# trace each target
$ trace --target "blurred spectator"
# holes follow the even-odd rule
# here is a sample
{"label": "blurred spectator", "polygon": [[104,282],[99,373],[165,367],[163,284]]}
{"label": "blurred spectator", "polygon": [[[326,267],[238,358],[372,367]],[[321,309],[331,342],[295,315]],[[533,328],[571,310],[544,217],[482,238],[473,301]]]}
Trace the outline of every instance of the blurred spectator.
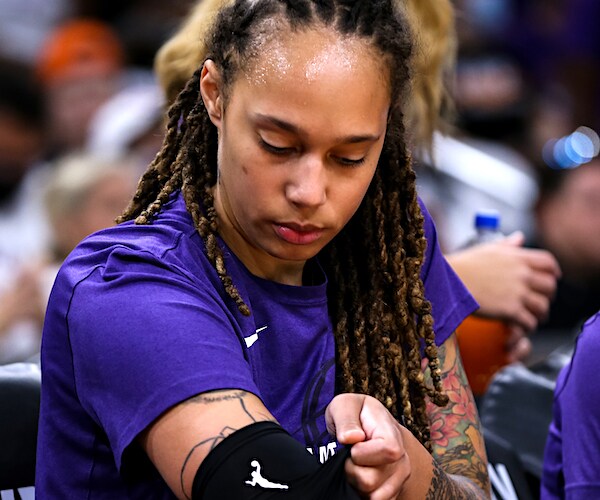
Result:
{"label": "blurred spectator", "polygon": [[[419,192],[435,219],[444,252],[455,251],[472,236],[474,213],[481,208],[494,208],[502,214],[502,230],[507,233],[519,230],[530,236],[533,230],[533,205],[537,196],[535,172],[530,162],[507,142],[508,135],[522,130],[524,126],[525,85],[517,69],[509,61],[488,56],[489,20],[495,18],[497,25],[502,24],[503,1],[476,2],[464,0],[457,2],[457,34],[454,30],[454,12],[446,6],[446,2],[421,2],[414,0],[403,0],[413,13],[419,44],[414,62],[416,94],[412,108],[408,112],[409,129],[417,131],[415,138]],[[454,108],[455,112],[448,116],[458,125],[452,129],[438,118]],[[469,129],[472,122],[478,134],[474,135]]]}
{"label": "blurred spectator", "polygon": [[101,105],[117,92],[122,84],[125,73],[125,56],[122,44],[110,26],[97,20],[80,18],[71,20],[59,26],[51,33],[39,55],[37,63],[37,71],[46,93],[48,104],[49,129],[51,134],[51,156],[58,156],[81,149],[84,145],[91,118]]}
{"label": "blurred spectator", "polygon": [[525,118],[528,111],[530,85],[526,71],[502,40],[513,17],[513,11],[510,0],[455,0],[459,14],[457,18],[458,51],[456,79],[454,93],[461,129],[472,135],[493,140],[500,140],[506,143],[518,140],[526,123]]}
{"label": "blurred spectator", "polygon": [[134,162],[127,156],[113,156],[109,158],[91,154],[75,154],[61,159],[57,164],[57,169],[50,180],[46,190],[44,200],[52,230],[52,259],[57,266],[83,238],[91,233],[113,225],[116,218],[125,208],[135,191]]}
{"label": "blurred spectator", "polygon": [[556,296],[551,304],[549,318],[540,326],[545,329],[560,329],[574,333],[585,319],[600,309],[600,159],[595,159],[588,163],[573,169],[554,170],[549,168],[545,169],[542,174],[541,192],[536,211],[537,227],[538,231],[536,245],[549,250],[557,257],[562,270],[562,277],[559,281]]}
{"label": "blurred spectator", "polygon": [[[435,219],[441,246],[449,262],[480,304],[476,315],[506,321],[510,328],[510,336],[506,346],[508,361],[525,360],[531,351],[531,343],[525,334],[535,329],[547,313],[560,271],[555,258],[547,251],[533,251],[524,247],[525,235],[530,235],[534,229],[533,208],[537,194],[537,184],[532,165],[518,152],[490,134],[483,139],[448,126],[447,119],[452,117],[454,92],[458,89],[451,85],[456,47],[456,36],[454,30],[454,12],[442,1],[402,0],[411,15],[419,43],[414,58],[414,94],[411,107],[407,111],[408,128],[415,132],[416,167],[418,191]],[[496,128],[502,131],[509,122],[522,120],[523,108],[516,104],[523,101],[521,81],[512,82],[510,65],[505,72],[509,77],[504,85],[495,85],[495,67],[491,64],[486,97],[473,103],[490,103],[478,113],[482,120],[489,120],[491,132]],[[473,224],[475,212],[482,208],[494,208],[502,214],[502,231],[506,233],[520,232],[497,242],[465,249],[460,248],[474,235]],[[506,116],[503,110],[509,103],[516,103]],[[503,91],[499,98],[488,99],[499,89]],[[485,344],[485,335],[481,334],[480,342]],[[486,6],[500,4],[491,0]],[[469,81],[464,79],[457,84]]]}
{"label": "blurred spectator", "polygon": [[38,352],[46,301],[50,291],[49,287],[44,286],[44,264],[40,261],[29,265],[24,265],[15,270],[15,274],[10,277],[4,277],[0,285],[0,364],[16,362],[26,360]]}
{"label": "blurred spectator", "polygon": [[12,268],[16,262],[29,259],[39,253],[47,240],[47,232],[40,201],[39,194],[44,182],[44,170],[39,163],[44,151],[45,139],[43,95],[29,67],[13,61],[0,60],[0,282],[3,275],[3,268]]}
{"label": "blurred spectator", "polygon": [[128,86],[104,103],[94,116],[91,122],[86,148],[90,153],[105,156],[118,156],[129,155],[134,159],[139,166],[138,170],[140,175],[154,158],[160,149],[164,135],[164,96],[162,90],[152,81]]}
{"label": "blurred spectator", "polygon": [[52,231],[51,245],[45,259],[16,266],[0,282],[0,364],[29,359],[38,353],[43,319],[47,300],[57,271],[62,261],[78,242],[91,233],[112,225],[131,197],[134,189],[134,181],[130,161],[124,158],[107,160],[98,157],[78,155],[66,157],[58,161],[43,197],[44,204],[48,214]]}
{"label": "blurred spectator", "polygon": [[[459,50],[455,91],[460,127],[473,138],[488,140],[479,144],[487,149],[490,139],[506,147],[490,152],[495,156],[509,154],[504,160],[510,163],[527,161],[529,171],[541,158],[543,147],[549,139],[562,136],[574,129],[572,99],[560,81],[560,73],[557,66],[564,42],[564,28],[566,15],[572,2],[565,0],[454,0],[459,11],[458,20]],[[515,153],[522,155],[519,160]]]}
{"label": "blurred spectator", "polygon": [[59,23],[72,14],[73,10],[72,0],[0,0],[0,54],[5,57],[18,60],[29,65],[33,64],[38,53],[48,34]]}
{"label": "blurred spectator", "polygon": [[151,67],[156,52],[165,41],[173,32],[187,13],[195,0],[172,0],[168,2],[161,0],[131,0],[128,7],[124,9],[114,21],[115,28],[126,46],[132,63],[140,66]]}
{"label": "blurred spectator", "polygon": [[111,25],[118,35],[124,46],[129,64],[139,67],[151,68],[156,51],[174,30],[189,9],[194,0],[172,0],[168,2],[160,0],[121,0],[117,2],[108,2],[104,0],[72,0],[75,5],[75,10],[79,16],[97,19]]}

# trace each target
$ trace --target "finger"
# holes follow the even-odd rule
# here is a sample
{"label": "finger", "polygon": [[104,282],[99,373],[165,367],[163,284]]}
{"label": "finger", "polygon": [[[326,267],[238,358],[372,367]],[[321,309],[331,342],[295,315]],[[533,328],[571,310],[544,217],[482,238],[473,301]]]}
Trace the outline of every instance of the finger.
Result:
{"label": "finger", "polygon": [[508,353],[508,359],[509,363],[516,362],[522,362],[531,354],[532,348],[532,344],[529,338],[523,336],[512,348]]}
{"label": "finger", "polygon": [[360,421],[360,414],[365,396],[354,395],[340,395],[335,397],[327,407],[325,417],[328,432],[335,437],[341,444],[348,445],[363,441],[366,437]]}
{"label": "finger", "polygon": [[506,245],[515,246],[519,247],[523,245],[525,241],[525,237],[523,231],[516,231],[499,240],[499,242]]}
{"label": "finger", "polygon": [[557,286],[557,282],[556,278],[553,274],[545,272],[532,272],[530,276],[527,281],[528,286],[533,290],[544,295],[548,297],[553,297],[555,293]]}
{"label": "finger", "polygon": [[346,463],[345,472],[349,483],[362,494],[367,494],[370,500],[374,492],[382,487],[389,479],[394,474],[395,470],[393,466],[389,465],[378,467],[368,467],[356,465],[350,459]]}
{"label": "finger", "polygon": [[385,466],[377,467],[366,467],[357,465],[350,460],[346,460],[345,469],[346,477],[351,485],[363,495],[367,495],[370,500],[396,498],[411,473],[410,458],[406,455],[399,461]]}
{"label": "finger", "polygon": [[547,272],[556,277],[561,277],[561,272],[560,267],[555,257],[549,252],[545,250],[527,248],[526,259],[527,263],[533,268],[537,270]]}
{"label": "finger", "polygon": [[546,296],[541,294],[535,293],[530,293],[525,296],[523,300],[524,304],[528,311],[536,317],[538,321],[545,319],[548,313],[550,306],[550,299]]}
{"label": "finger", "polygon": [[513,321],[515,323],[522,327],[526,332],[531,332],[537,327],[538,323],[538,318],[530,311],[525,307],[520,307],[514,316]]}
{"label": "finger", "polygon": [[393,463],[404,458],[406,451],[404,447],[399,433],[390,434],[387,439],[381,438],[377,438],[357,443],[351,448],[351,457],[354,464],[367,467],[375,467]]}
{"label": "finger", "polygon": [[515,346],[522,338],[526,336],[528,332],[520,325],[516,324],[511,324],[509,328],[510,330],[510,334],[506,344],[508,350],[512,350]]}
{"label": "finger", "polygon": [[351,458],[348,458],[345,463],[345,474],[349,484],[362,494],[368,494],[373,491],[378,487],[381,480],[378,476],[378,471],[373,468],[365,467],[354,464]]}

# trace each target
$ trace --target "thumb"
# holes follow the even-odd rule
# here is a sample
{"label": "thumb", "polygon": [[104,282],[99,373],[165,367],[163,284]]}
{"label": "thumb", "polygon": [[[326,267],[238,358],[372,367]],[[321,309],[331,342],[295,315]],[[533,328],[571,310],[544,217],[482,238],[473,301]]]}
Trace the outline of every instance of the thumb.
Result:
{"label": "thumb", "polygon": [[325,415],[328,432],[337,438],[340,444],[349,445],[366,440],[366,435],[361,425],[360,416],[365,396],[357,394],[342,394],[335,397],[327,407]]}
{"label": "thumb", "polygon": [[522,246],[525,242],[525,234],[521,231],[515,231],[508,235],[499,241],[503,244],[518,247]]}

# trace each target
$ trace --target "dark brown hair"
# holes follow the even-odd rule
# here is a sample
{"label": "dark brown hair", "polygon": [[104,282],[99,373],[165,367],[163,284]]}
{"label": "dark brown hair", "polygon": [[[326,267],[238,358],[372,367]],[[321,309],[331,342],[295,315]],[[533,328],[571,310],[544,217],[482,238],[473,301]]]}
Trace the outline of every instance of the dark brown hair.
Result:
{"label": "dark brown hair", "polygon": [[[448,399],[442,394],[439,365],[434,337],[430,303],[425,297],[420,273],[426,246],[422,215],[417,199],[414,174],[405,142],[402,106],[409,84],[408,64],[412,48],[407,23],[389,1],[311,0],[240,0],[220,12],[207,42],[208,58],[214,61],[221,74],[225,94],[257,49],[274,36],[285,37],[285,29],[300,30],[322,26],[344,37],[354,37],[368,42],[389,72],[392,102],[383,150],[373,180],[358,210],[347,225],[318,256],[328,276],[329,309],[336,341],[338,382],[341,391],[367,393],[377,398],[430,449],[429,420],[425,411],[426,395],[437,405],[445,405]],[[136,194],[119,221],[134,219],[139,224],[148,224],[175,190],[181,190],[188,209],[227,292],[244,314],[251,314],[227,272],[217,239],[218,225],[212,194],[217,172],[217,134],[199,95],[200,68],[195,73],[169,110],[166,136],[163,147],[140,181]],[[421,367],[422,351],[428,359],[434,387],[426,386]]]}

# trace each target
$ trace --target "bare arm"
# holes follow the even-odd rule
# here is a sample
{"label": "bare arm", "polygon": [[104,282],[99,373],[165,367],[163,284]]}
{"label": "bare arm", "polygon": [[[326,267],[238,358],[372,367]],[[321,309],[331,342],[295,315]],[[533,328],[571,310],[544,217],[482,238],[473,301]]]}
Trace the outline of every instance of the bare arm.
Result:
{"label": "bare arm", "polygon": [[[358,394],[343,394],[334,398],[327,410],[328,427],[342,444],[352,444],[351,457],[346,463],[346,474],[349,482],[367,498],[374,500],[396,498],[488,498],[489,489],[484,448],[474,403],[458,356],[455,339],[453,335],[440,349],[440,359],[445,384],[452,402],[444,409],[429,404],[428,409],[432,424],[433,457],[406,428],[402,427],[378,401],[371,397]],[[275,421],[272,416],[256,396],[241,390],[227,390],[201,394],[178,405],[165,413],[140,436],[142,446],[173,492],[181,499],[190,499],[193,481],[200,464],[217,445],[238,429],[262,421]]]}
{"label": "bare arm", "polygon": [[[424,498],[429,500],[462,499],[490,499],[489,479],[487,472],[487,461],[476,408],[458,353],[455,335],[452,335],[439,349],[440,365],[445,389],[450,399],[449,404],[442,409],[428,402],[427,410],[431,423],[433,455],[375,399],[362,394],[342,394],[336,397],[328,407],[326,415],[330,431],[342,444],[352,444],[351,455],[346,464],[346,472],[349,482],[369,500],[407,499]],[[427,380],[431,385],[430,374],[427,368],[424,373]]]}
{"label": "bare arm", "polygon": [[[454,334],[438,349],[444,389],[450,400],[446,407],[441,408],[428,401],[427,409],[431,424],[431,434],[435,464],[433,477],[427,498],[434,499],[457,498],[455,499],[489,498],[490,485],[487,470],[487,459],[477,410],[460,358],[456,338]],[[426,379],[431,383],[428,368],[425,372]]]}
{"label": "bare arm", "polygon": [[263,421],[275,421],[258,397],[245,391],[237,390],[224,390],[200,394],[170,409],[149,427],[139,438],[144,449],[171,489],[181,499],[191,499],[192,484],[197,470],[208,453],[233,432],[253,423]]}

